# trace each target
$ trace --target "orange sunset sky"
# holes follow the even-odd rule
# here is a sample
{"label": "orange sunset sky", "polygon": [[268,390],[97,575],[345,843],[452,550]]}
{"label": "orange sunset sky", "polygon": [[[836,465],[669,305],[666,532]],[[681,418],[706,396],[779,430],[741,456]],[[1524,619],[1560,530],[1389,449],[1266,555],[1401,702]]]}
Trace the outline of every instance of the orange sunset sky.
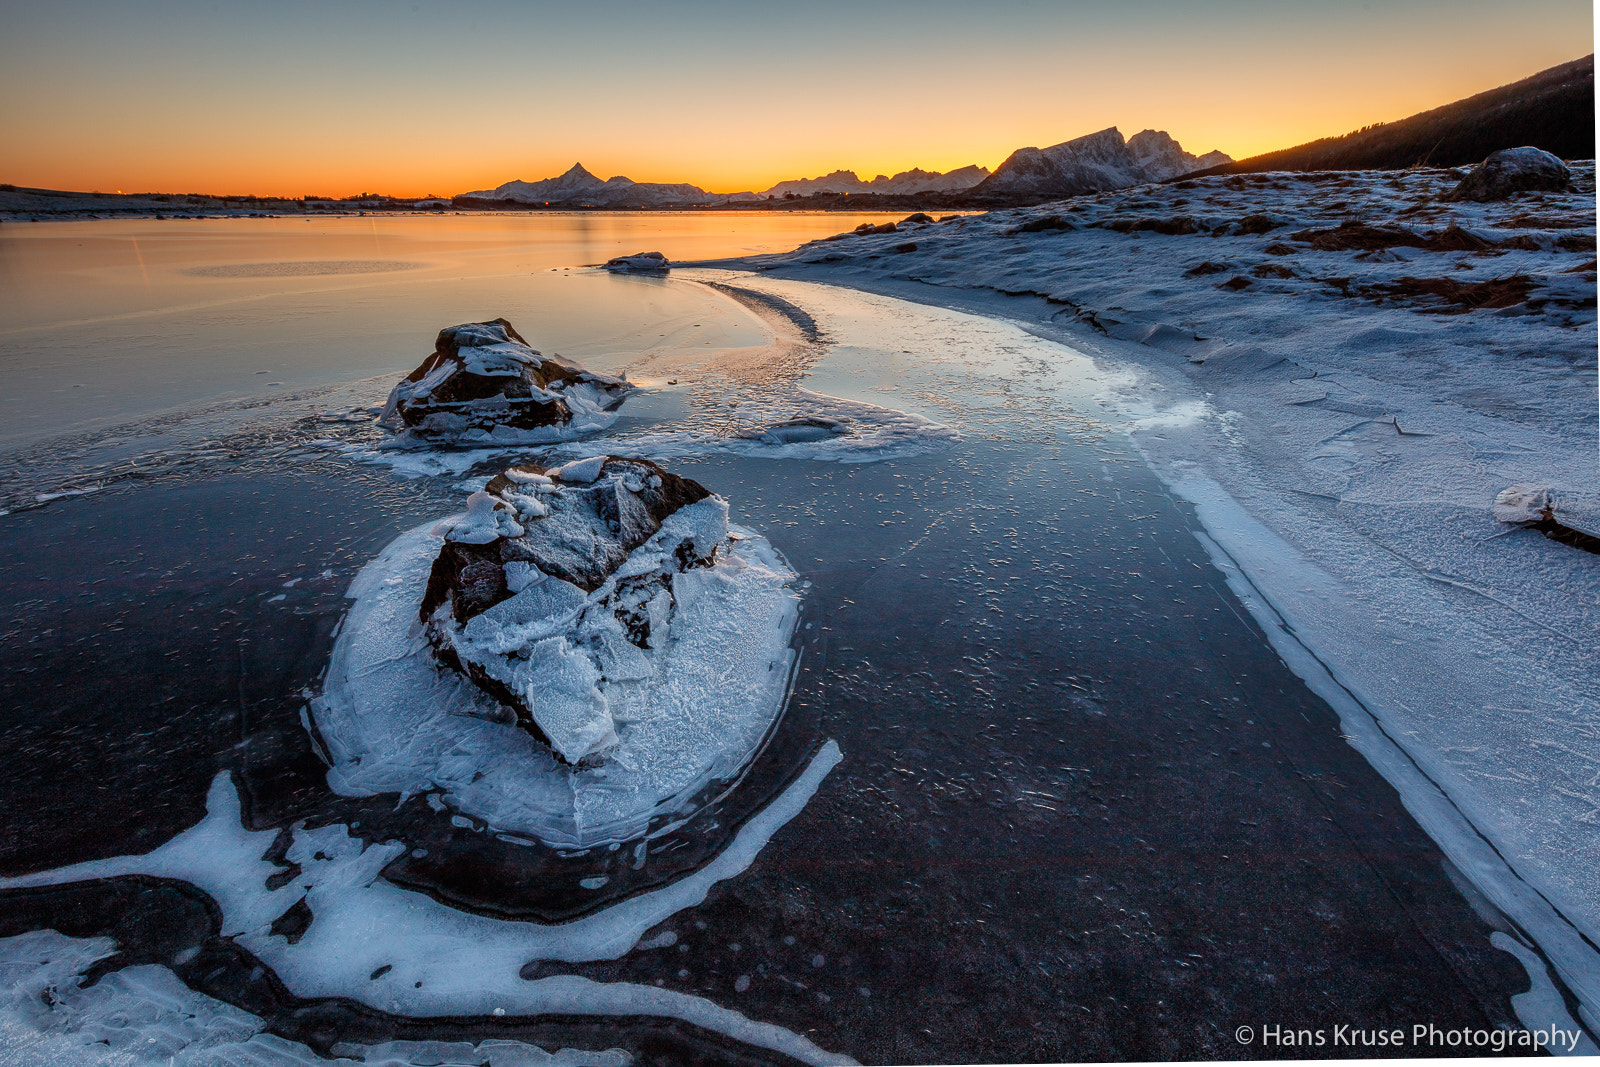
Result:
{"label": "orange sunset sky", "polygon": [[1017,146],[1048,145],[1116,124],[1127,136],[1148,126],[1169,131],[1194,153],[1217,148],[1239,158],[1433,107],[1592,52],[1593,14],[1588,0],[1393,2],[1038,3],[655,3],[271,4],[62,0],[48,5],[9,5],[0,53],[0,181],[45,188],[347,196],[361,191],[445,195],[555,175],[580,159],[592,172],[734,192],[847,167],[867,178],[916,166],[942,171],[974,162],[992,168]]}

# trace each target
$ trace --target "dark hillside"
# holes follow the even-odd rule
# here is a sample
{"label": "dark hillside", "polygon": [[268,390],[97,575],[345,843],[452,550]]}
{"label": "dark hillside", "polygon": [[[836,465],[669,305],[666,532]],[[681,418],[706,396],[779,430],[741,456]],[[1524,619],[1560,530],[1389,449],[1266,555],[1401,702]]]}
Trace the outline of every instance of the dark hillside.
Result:
{"label": "dark hillside", "polygon": [[1566,159],[1587,159],[1595,156],[1594,56],[1590,55],[1516,82],[1397,121],[1380,124],[1339,137],[1326,138],[1199,172],[1205,174],[1330,170],[1403,169],[1421,162],[1440,167],[1476,164],[1497,149],[1532,145]]}

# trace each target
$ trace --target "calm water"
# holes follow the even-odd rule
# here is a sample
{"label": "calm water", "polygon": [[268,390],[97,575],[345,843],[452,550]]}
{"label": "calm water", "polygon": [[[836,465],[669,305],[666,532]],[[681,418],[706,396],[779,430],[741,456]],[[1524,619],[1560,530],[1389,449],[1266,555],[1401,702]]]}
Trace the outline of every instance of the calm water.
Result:
{"label": "calm water", "polygon": [[[1340,737],[1337,717],[1283,666],[1205,556],[1190,509],[1169,496],[1094,403],[1098,372],[1070,351],[983,320],[819,287],[706,274],[645,281],[565,268],[648,247],[681,258],[776,246],[847,228],[856,219],[722,215],[84,224],[6,228],[2,356],[29,396],[9,398],[8,441],[32,462],[70,467],[188,424],[155,413],[234,400],[224,453],[0,518],[0,741],[10,760],[0,783],[0,874],[151,849],[200,819],[212,775],[232,771],[255,829],[338,822],[417,847],[384,872],[390,880],[468,910],[549,921],[591,911],[697,868],[829,738],[845,759],[749,869],[651,931],[667,945],[598,964],[541,964],[524,978],[569,974],[698,996],[868,1063],[1235,1058],[1239,1024],[1514,1026],[1508,998],[1528,983],[1393,792]],[[342,800],[329,793],[299,714],[327,659],[350,577],[399,532],[460,507],[463,491],[507,457],[444,477],[410,479],[305,441],[332,432],[355,448],[376,435],[366,424],[303,425],[329,398],[372,400],[421,358],[441,325],[504,314],[534,343],[612,370],[649,366],[662,389],[628,402],[608,449],[709,424],[720,396],[792,388],[793,381],[751,372],[769,335],[754,313],[691,278],[755,286],[814,314],[825,340],[803,359],[805,388],[927,416],[961,433],[946,447],[862,465],[703,452],[666,461],[729,499],[733,520],[762,530],[808,581],[799,634],[803,665],[777,739],[739,792],[638,875],[614,853],[572,858],[501,844],[411,799]],[[192,987],[250,1009],[275,1032],[325,1052],[340,1040],[514,1037],[553,1047],[626,1048],[642,1062],[791,1063],[702,1026],[627,1018],[408,1018],[339,998],[295,998],[218,930],[204,898],[177,882],[115,880],[4,896],[0,936],[41,927],[117,938],[130,962],[163,962]],[[614,878],[597,897],[569,888],[597,872]],[[306,274],[308,260],[367,273]],[[130,421],[107,438],[86,431],[111,418]],[[75,453],[38,439],[73,432]]]}
{"label": "calm water", "polygon": [[0,225],[0,363],[9,385],[0,402],[0,448],[206,402],[266,397],[411,370],[432,348],[432,337],[441,326],[502,316],[537,345],[609,371],[654,348],[756,345],[762,336],[726,302],[685,287],[568,269],[636,251],[661,250],[675,261],[783,250],[852,227],[857,215],[752,213],[638,215],[593,213],[484,216],[98,221]]}

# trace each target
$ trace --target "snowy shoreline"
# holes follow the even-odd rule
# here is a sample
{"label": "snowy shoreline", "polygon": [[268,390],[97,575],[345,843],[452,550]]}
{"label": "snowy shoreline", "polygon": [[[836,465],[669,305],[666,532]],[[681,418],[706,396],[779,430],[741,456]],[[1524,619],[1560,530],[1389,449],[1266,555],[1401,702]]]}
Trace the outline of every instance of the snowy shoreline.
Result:
{"label": "snowy shoreline", "polygon": [[[1494,494],[1514,483],[1550,486],[1569,525],[1597,529],[1593,165],[1578,163],[1576,189],[1487,205],[1437,202],[1450,180],[1442,172],[1259,177],[1133,189],[1059,204],[813,244],[789,254],[705,265],[749,271],[793,301],[785,280],[824,283],[1002,320],[1090,357],[1106,376],[1102,402],[1173,492],[1195,504],[1213,555],[1288,664],[1339,711],[1351,741],[1400,792],[1408,808],[1446,853],[1558,971],[1591,1031],[1600,1029],[1600,898],[1591,880],[1600,858],[1600,652],[1582,637],[1600,624],[1600,559],[1492,518]],[[1489,295],[1472,309],[1444,302],[1460,292]],[[1521,292],[1493,298],[1507,277]]]}

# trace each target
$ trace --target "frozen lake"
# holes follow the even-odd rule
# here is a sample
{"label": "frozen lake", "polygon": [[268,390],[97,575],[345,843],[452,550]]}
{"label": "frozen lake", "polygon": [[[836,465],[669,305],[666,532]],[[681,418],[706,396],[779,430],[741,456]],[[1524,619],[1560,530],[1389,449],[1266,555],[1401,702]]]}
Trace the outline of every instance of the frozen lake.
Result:
{"label": "frozen lake", "polygon": [[[0,517],[0,606],[4,606],[0,873],[14,878],[89,863],[3,890],[0,939],[42,930],[116,942],[105,971],[151,964],[257,1020],[241,1024],[328,1055],[388,1042],[509,1040],[679,1062],[949,1062],[1233,1058],[1239,1025],[1516,1027],[1511,998],[1530,984],[1518,959],[1490,944],[1501,925],[1342,732],[1339,717],[1283,664],[1197,538],[1195,510],[1165,489],[1100,402],[1108,375],[1076,352],[1001,322],[828,287],[704,270],[645,280],[582,268],[618,253],[658,248],[676,260],[787,246],[853,226],[853,217],[717,215],[42,223],[0,233],[0,357],[14,382],[0,442],[18,473],[14,509],[52,491],[94,490]],[[766,536],[803,581],[795,688],[771,741],[737,787],[649,846],[572,853],[499,837],[429,796],[335,796],[305,723],[356,573],[399,533],[462,508],[466,494],[515,458],[557,463],[591,453],[646,455],[728,499],[731,519]],[[439,327],[502,315],[535,346],[647,385],[598,438],[512,452],[395,461],[363,414],[424,357]],[[583,922],[614,933],[630,908],[648,916],[618,956],[564,949],[499,960],[499,946],[556,937],[553,924]],[[851,421],[856,446],[763,444],[737,431],[805,412]],[[290,851],[297,828],[370,843],[365,882],[346,876],[360,856]],[[141,1018],[137,982],[77,1018]],[[203,821],[213,845],[142,858]],[[0,1041],[35,1042],[17,995]],[[176,1041],[172,1024],[123,1022],[130,1039]],[[0,985],[33,975],[20,949],[0,959]],[[289,900],[320,864],[346,864]],[[441,1063],[418,1044],[393,1062]]]}

